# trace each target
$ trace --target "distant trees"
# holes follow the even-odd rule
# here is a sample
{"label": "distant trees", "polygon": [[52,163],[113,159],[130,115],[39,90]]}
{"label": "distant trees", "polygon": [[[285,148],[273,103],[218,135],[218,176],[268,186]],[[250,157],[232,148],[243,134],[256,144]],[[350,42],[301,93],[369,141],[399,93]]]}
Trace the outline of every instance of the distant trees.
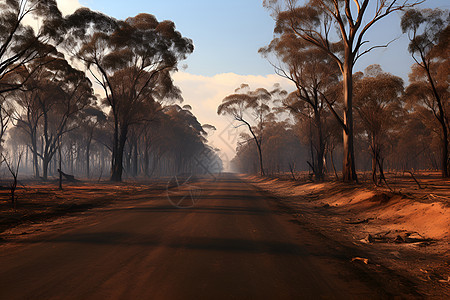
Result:
{"label": "distant trees", "polygon": [[265,173],[263,162],[262,147],[263,133],[265,124],[271,116],[271,108],[269,104],[273,97],[287,93],[279,89],[279,86],[275,86],[274,90],[270,92],[262,87],[252,91],[247,84],[243,84],[234,91],[237,92],[224,98],[218,108],[217,113],[220,115],[230,115],[234,120],[238,121],[241,125],[246,126],[256,146],[258,152],[260,173],[263,177]]}
{"label": "distant trees", "polygon": [[105,102],[110,108],[114,123],[112,154],[111,181],[121,181],[123,169],[123,154],[129,128],[132,124],[145,121],[148,115],[146,106],[157,100],[162,100],[167,98],[180,99],[180,92],[173,84],[170,73],[176,69],[178,61],[183,59],[194,50],[192,41],[184,37],[176,30],[173,22],[168,21],[158,22],[154,16],[147,14],[141,14],[123,21],[119,21],[99,13],[84,8],[78,10],[72,15],[68,17],[64,27],[64,34],[67,38],[65,43],[67,48],[73,49],[74,55],[83,62],[90,73],[102,87],[106,95]]}
{"label": "distant trees", "polygon": [[[282,172],[294,172],[300,170],[304,170],[307,166],[305,160],[307,153],[307,149],[301,143],[291,123],[270,121],[266,123],[264,133],[265,138],[262,141],[262,152],[264,159],[266,171],[266,175],[274,174],[278,174]],[[259,159],[255,145],[248,134],[243,134],[241,141],[238,143],[236,156],[231,162],[233,169],[239,172],[248,173],[257,173]]]}
{"label": "distant trees", "polygon": [[[173,84],[172,75],[177,69],[178,63],[193,51],[193,43],[178,32],[171,21],[158,21],[153,15],[141,14],[121,21],[83,7],[67,17],[62,17],[54,0],[7,0],[0,5],[0,152],[23,153],[22,167],[33,169],[35,177],[46,179],[56,173],[59,164],[56,153],[61,153],[61,165],[70,172],[89,177],[96,175],[101,180],[104,170],[111,169],[109,179],[115,181],[138,176],[169,176],[180,173],[221,171],[222,164],[214,148],[207,145],[207,132],[213,126],[200,124],[189,105],[181,106],[181,91]],[[222,100],[217,111],[219,115],[230,115],[249,131],[241,136],[233,163],[239,170],[257,172],[262,175],[281,172],[306,169],[308,163],[316,180],[322,180],[332,168],[338,178],[332,153],[343,154],[343,181],[357,181],[355,159],[364,170],[372,169],[372,180],[378,184],[383,178],[383,168],[440,168],[444,177],[449,175],[449,49],[449,11],[408,9],[402,19],[402,29],[410,39],[409,50],[415,61],[410,74],[410,83],[404,92],[402,79],[371,66],[362,73],[352,73],[357,59],[375,48],[388,45],[368,45],[365,36],[376,23],[394,12],[413,7],[418,1],[376,0],[337,1],[313,0],[303,4],[294,0],[265,0],[264,5],[272,10],[276,19],[275,36],[271,43],[259,51],[269,58],[276,57],[275,71],[295,84],[295,91],[289,94],[277,86],[270,90],[260,88],[255,90],[244,84]],[[37,28],[25,25],[24,20],[30,16],[36,18]],[[101,95],[94,95],[91,80],[102,88]],[[343,132],[342,147],[337,139],[339,131]],[[10,161],[19,161],[10,155]]]}
{"label": "distant trees", "polygon": [[[274,12],[276,20],[275,33],[280,34],[290,33],[327,53],[338,65],[343,77],[343,114],[342,118],[337,114],[335,114],[343,128],[343,148],[344,152],[343,169],[343,181],[357,181],[354,159],[353,126],[353,101],[352,97],[353,85],[352,75],[355,62],[363,55],[380,46],[375,46],[364,48],[367,42],[364,38],[369,29],[382,19],[394,12],[416,5],[420,1],[403,1],[399,3],[395,0],[376,0],[376,6],[369,5],[369,0],[357,1],[344,0],[344,1],[313,0],[299,6],[296,0],[265,0],[263,4]],[[337,36],[333,31],[337,30]]]}
{"label": "distant trees", "polygon": [[85,153],[85,160],[86,168],[85,170],[87,179],[90,177],[90,166],[91,150],[95,135],[99,131],[99,127],[104,126],[107,121],[107,117],[103,111],[94,103],[90,103],[92,104],[84,108],[81,112],[81,117],[79,121],[79,126],[74,132],[77,136],[77,140],[81,143]]}
{"label": "distant trees", "polygon": [[35,176],[39,178],[38,156],[42,161],[42,177],[47,180],[48,166],[59,146],[58,142],[64,134],[76,128],[80,120],[76,118],[80,111],[91,103],[94,99],[91,83],[84,73],[73,68],[63,59],[52,59],[52,61],[45,64],[36,69],[33,64],[23,67],[20,77],[24,78],[31,77],[24,83],[22,88],[11,95],[15,100],[16,110],[14,117],[17,126],[27,133],[29,140],[29,144],[34,156]]}
{"label": "distant trees", "polygon": [[401,24],[403,32],[408,33],[410,41],[408,49],[416,63],[412,68],[410,79],[411,84],[407,87],[408,101],[414,107],[423,106],[433,113],[432,114],[440,126],[442,144],[441,149],[441,171],[443,177],[448,177],[450,160],[449,155],[449,113],[450,107],[449,100],[449,78],[448,71],[450,67],[449,50],[450,52],[450,16],[448,11],[426,9],[420,10],[413,9],[408,11],[403,15]]}
{"label": "distant trees", "polygon": [[315,175],[316,179],[323,180],[324,176],[324,164],[326,148],[326,135],[325,131],[326,107],[327,100],[331,106],[335,101],[334,97],[335,85],[339,83],[339,69],[337,64],[322,50],[299,38],[290,32],[284,32],[278,37],[273,39],[270,45],[258,51],[267,57],[273,52],[282,62],[280,66],[275,66],[275,70],[279,75],[292,81],[296,87],[296,91],[283,100],[283,106],[298,118],[303,118],[310,119],[315,129],[310,128],[311,160],[310,165]]}
{"label": "distant trees", "polygon": [[363,129],[364,133],[368,140],[372,159],[372,180],[377,185],[377,168],[379,172],[379,181],[385,179],[383,170],[384,152],[387,145],[388,139],[399,120],[402,116],[402,108],[401,99],[403,92],[403,79],[388,73],[384,73],[379,65],[372,65],[365,69],[365,74],[358,74],[355,79],[354,90],[354,105]]}
{"label": "distant trees", "polygon": [[[173,83],[171,75],[177,68],[178,63],[194,50],[192,40],[182,36],[171,21],[158,22],[151,14],[142,14],[123,20],[117,20],[106,15],[83,8],[66,17],[62,17],[55,0],[9,0],[0,4],[0,140],[8,139],[7,148],[12,148],[14,153],[24,153],[23,168],[28,169],[30,162],[36,178],[46,179],[63,166],[70,173],[90,177],[95,174],[101,179],[104,168],[111,168],[110,180],[121,181],[124,169],[127,176],[175,175],[179,172],[201,172],[220,171],[223,165],[214,150],[207,145],[206,132],[187,106],[182,108],[173,102],[182,101],[181,92]],[[94,95],[90,78],[103,89],[103,95]],[[36,19],[37,28],[25,25],[24,20],[30,16]],[[85,71],[76,70],[75,66],[85,66]],[[105,155],[111,155],[110,163],[104,159]]]}

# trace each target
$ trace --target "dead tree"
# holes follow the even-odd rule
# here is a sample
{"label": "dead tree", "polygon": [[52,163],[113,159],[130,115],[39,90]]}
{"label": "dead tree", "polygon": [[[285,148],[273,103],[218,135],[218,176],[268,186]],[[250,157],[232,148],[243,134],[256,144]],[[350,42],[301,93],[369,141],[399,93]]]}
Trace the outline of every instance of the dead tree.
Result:
{"label": "dead tree", "polygon": [[9,171],[13,177],[13,181],[10,185],[11,200],[11,204],[15,207],[16,207],[16,203],[17,197],[15,196],[15,192],[17,187],[17,183],[18,173],[22,156],[23,152],[20,152],[19,155],[16,165],[14,165],[12,160],[8,160],[6,156],[2,154],[3,161],[4,161]]}

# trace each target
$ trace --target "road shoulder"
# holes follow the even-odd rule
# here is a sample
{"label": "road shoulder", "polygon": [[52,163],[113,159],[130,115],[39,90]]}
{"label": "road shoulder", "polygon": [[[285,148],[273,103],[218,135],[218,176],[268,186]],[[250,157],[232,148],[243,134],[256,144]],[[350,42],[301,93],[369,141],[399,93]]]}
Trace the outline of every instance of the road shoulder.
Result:
{"label": "road shoulder", "polygon": [[[279,210],[289,215],[290,221],[313,233],[323,236],[325,241],[330,241],[331,245],[339,245],[344,260],[361,271],[363,275],[383,287],[392,295],[434,298],[450,298],[450,283],[448,279],[450,267],[449,252],[449,242],[444,238],[430,238],[419,235],[413,235],[411,231],[398,229],[393,225],[391,230],[386,231],[387,224],[382,224],[382,218],[377,218],[379,211],[362,207],[366,210],[358,211],[358,206],[336,205],[340,196],[340,201],[354,199],[361,186],[350,187],[343,190],[339,184],[333,183],[306,184],[297,182],[247,176],[241,176],[241,178],[273,199],[274,203]],[[382,239],[373,232],[380,232],[386,236]],[[371,219],[364,216],[367,211],[371,212]],[[395,242],[397,236],[405,240]],[[384,204],[376,202],[376,206]],[[417,241],[412,240],[417,237]]]}

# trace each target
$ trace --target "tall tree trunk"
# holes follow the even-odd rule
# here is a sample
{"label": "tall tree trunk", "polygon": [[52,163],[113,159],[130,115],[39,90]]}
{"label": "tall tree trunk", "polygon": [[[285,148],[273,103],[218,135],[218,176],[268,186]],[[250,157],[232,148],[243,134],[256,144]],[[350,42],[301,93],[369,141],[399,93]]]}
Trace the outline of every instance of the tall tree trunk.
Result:
{"label": "tall tree trunk", "polygon": [[127,139],[128,127],[127,125],[123,125],[120,129],[120,135],[118,141],[118,146],[113,159],[114,164],[112,167],[112,172],[110,180],[116,182],[121,182],[122,180],[123,166],[123,157],[125,145]]}
{"label": "tall tree trunk", "polygon": [[44,157],[42,161],[43,179],[43,180],[47,180],[48,178],[48,168],[50,160],[47,156],[48,155],[44,155]]}
{"label": "tall tree trunk", "polygon": [[25,169],[28,170],[29,166],[28,167],[29,153],[29,147],[27,146],[25,146]]}
{"label": "tall tree trunk", "polygon": [[352,72],[353,66],[351,62],[352,58],[351,57],[346,59],[346,63],[344,65],[343,79],[344,89],[344,117],[343,119],[345,127],[343,131],[343,149],[344,153],[343,162],[343,178],[344,182],[356,182],[357,178],[354,155],[353,123],[352,106],[352,97],[353,85]]}
{"label": "tall tree trunk", "polygon": [[37,144],[36,139],[35,137],[32,141],[32,146],[33,158],[34,168],[35,178],[38,179],[39,179],[40,175],[39,170],[38,156],[37,151]]}
{"label": "tall tree trunk", "polygon": [[132,172],[135,177],[138,175],[138,154],[137,143],[137,139],[136,139],[133,144],[134,144],[133,152],[132,167]]}
{"label": "tall tree trunk", "polygon": [[316,173],[315,160],[314,153],[313,136],[312,129],[312,125],[311,118],[309,118],[309,135],[310,149],[311,161],[310,163],[308,162],[314,174]]}
{"label": "tall tree trunk", "polygon": [[261,143],[259,142],[256,143],[257,145],[259,157],[260,173],[261,176],[265,176],[265,173],[263,165],[263,159],[262,154]]}
{"label": "tall tree trunk", "polygon": [[324,162],[325,144],[323,138],[322,126],[321,117],[319,112],[316,108],[314,111],[315,117],[315,121],[318,132],[318,140],[319,146],[317,154],[317,158],[316,171],[315,176],[317,180],[323,180],[324,178]]}
{"label": "tall tree trunk", "polygon": [[[117,165],[119,142],[119,129],[118,116],[114,113],[113,112],[114,118],[114,126],[113,143],[111,161],[111,175],[110,180],[113,181],[121,181],[121,176],[122,175],[118,176],[119,171],[119,167]],[[120,162],[120,170],[122,167],[122,162]],[[121,174],[121,169],[120,172]]]}
{"label": "tall tree trunk", "polygon": [[59,166],[58,170],[59,176],[59,189],[62,190],[62,158],[61,141],[61,137],[58,137],[58,146],[59,162]]}
{"label": "tall tree trunk", "polygon": [[263,176],[265,175],[263,164],[262,150],[261,147],[261,140],[257,140],[259,139],[257,138],[249,123],[245,122],[248,128],[252,135],[254,140],[257,147],[259,158],[260,171],[260,175]]}
{"label": "tall tree trunk", "polygon": [[377,165],[378,155],[378,151],[374,136],[372,134],[371,138],[371,142],[372,158],[372,180],[375,185],[377,185]]}
{"label": "tall tree trunk", "polygon": [[335,176],[336,180],[339,180],[339,177],[337,172],[336,169],[334,162],[333,153],[333,149],[330,149],[330,158],[333,169]]}
{"label": "tall tree trunk", "polygon": [[69,159],[70,171],[72,175],[74,172],[74,159],[73,144],[71,144],[69,150],[70,150],[69,155]]}
{"label": "tall tree trunk", "polygon": [[90,140],[87,144],[86,151],[86,175],[88,179],[90,176],[90,142],[91,144]]}
{"label": "tall tree trunk", "polygon": [[149,177],[149,152],[148,148],[144,150],[143,167],[143,172],[146,177]]}
{"label": "tall tree trunk", "polygon": [[443,132],[442,141],[443,145],[442,146],[441,169],[441,173],[443,178],[449,177],[448,166],[449,161],[448,140],[448,128],[446,122],[446,117],[443,106],[441,97],[437,91],[434,81],[431,75],[430,67],[428,63],[427,64],[423,57],[424,64],[424,68],[426,72],[428,80],[432,89],[434,97],[438,105],[439,114],[436,116],[442,128],[442,134]]}
{"label": "tall tree trunk", "polygon": [[[448,171],[449,165],[449,152],[448,145],[449,147],[448,138],[448,131],[446,130],[444,130],[443,140],[442,157],[442,177],[447,178],[445,177],[449,177],[449,169]],[[447,127],[445,126],[444,126],[445,128]]]}

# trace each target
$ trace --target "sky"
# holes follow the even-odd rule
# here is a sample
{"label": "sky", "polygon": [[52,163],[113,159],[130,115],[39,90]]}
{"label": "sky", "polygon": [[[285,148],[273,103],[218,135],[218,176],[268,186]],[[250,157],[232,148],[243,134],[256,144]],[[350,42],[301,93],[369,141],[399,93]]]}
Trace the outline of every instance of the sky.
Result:
{"label": "sky", "polygon": [[[262,0],[125,0],[58,0],[58,4],[63,13],[67,14],[82,6],[102,12],[118,19],[124,19],[144,12],[155,15],[158,20],[172,20],[182,35],[193,40],[195,49],[188,59],[180,63],[180,70],[173,75],[175,83],[183,92],[184,103],[192,106],[193,112],[202,124],[212,124],[218,129],[209,137],[210,145],[221,150],[219,154],[227,167],[229,162],[233,157],[238,135],[238,130],[229,118],[217,115],[216,111],[223,98],[230,94],[242,83],[248,83],[252,89],[272,87],[274,83],[279,83],[288,90],[294,89],[291,83],[277,76],[269,62],[258,54],[258,49],[269,44],[273,37],[274,21],[267,10],[262,7]],[[355,66],[355,71],[362,71],[368,66],[375,63],[380,64],[384,70],[400,77],[407,81],[409,71],[413,61],[407,50],[407,37],[401,34],[399,14],[393,14],[377,24],[367,37],[371,44],[383,44],[396,39],[388,48],[377,49],[362,57]],[[449,0],[428,0],[421,6],[433,8],[437,7],[450,9]]]}

